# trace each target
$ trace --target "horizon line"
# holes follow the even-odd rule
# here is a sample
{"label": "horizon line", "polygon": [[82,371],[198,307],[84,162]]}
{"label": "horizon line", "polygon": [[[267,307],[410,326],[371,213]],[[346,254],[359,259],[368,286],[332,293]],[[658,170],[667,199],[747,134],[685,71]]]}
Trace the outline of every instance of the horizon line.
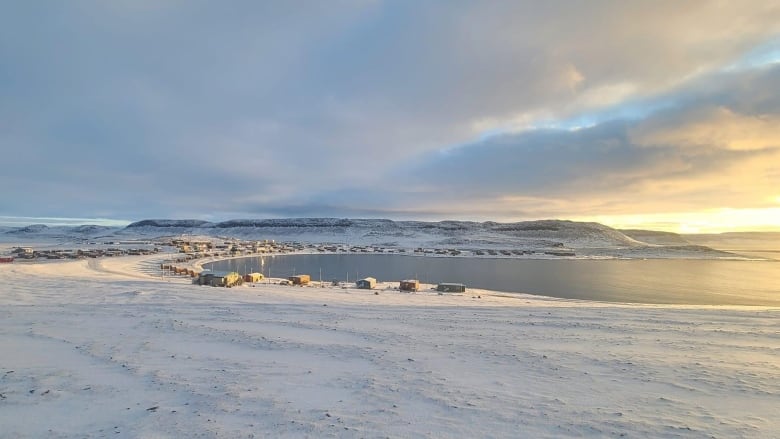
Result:
{"label": "horizon line", "polygon": [[517,220],[519,221],[450,219],[431,220],[415,219],[400,219],[372,217],[345,217],[321,216],[236,218],[214,221],[195,218],[147,218],[136,220],[127,220],[107,218],[85,218],[44,216],[46,217],[0,215],[0,227],[26,227],[34,225],[44,225],[48,227],[75,227],[89,225],[94,225],[110,227],[125,227],[136,222],[151,220],[156,221],[203,221],[209,223],[216,223],[240,220],[310,219],[319,219],[384,220],[399,222],[408,221],[415,221],[432,223],[449,221],[456,222],[469,222],[480,223],[491,222],[508,224],[513,223],[541,221],[566,221],[584,223],[597,223],[618,230],[641,230],[674,233],[682,235],[704,235],[734,233],[780,233],[775,227],[758,228],[754,227],[746,228],[733,227],[720,231],[691,231],[687,232],[673,231],[657,224],[648,223],[646,227],[641,224],[633,224],[615,225],[600,221],[581,219],[555,218]]}

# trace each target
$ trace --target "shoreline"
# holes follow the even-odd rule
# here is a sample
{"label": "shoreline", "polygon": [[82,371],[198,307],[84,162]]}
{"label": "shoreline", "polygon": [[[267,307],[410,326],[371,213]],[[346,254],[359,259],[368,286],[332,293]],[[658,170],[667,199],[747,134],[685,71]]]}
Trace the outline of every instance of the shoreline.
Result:
{"label": "shoreline", "polygon": [[[772,287],[766,282],[744,289],[728,289],[732,282],[741,282],[738,271],[774,279],[780,274],[773,260],[764,261],[724,260],[683,260],[680,266],[676,260],[662,259],[643,260],[627,259],[592,260],[588,259],[498,259],[474,258],[480,263],[463,261],[467,258],[441,256],[428,263],[404,262],[396,257],[414,255],[384,254],[336,254],[301,252],[270,256],[284,258],[281,263],[271,263],[272,273],[285,273],[281,280],[296,272],[312,275],[312,283],[316,284],[317,268],[329,266],[329,274],[323,273],[323,282],[345,281],[344,273],[349,271],[349,279],[356,281],[361,273],[365,276],[372,276],[396,287],[401,279],[418,279],[426,284],[422,289],[433,287],[442,282],[466,283],[467,293],[476,289],[510,295],[525,295],[591,302],[631,304],[776,307],[780,305]],[[257,271],[267,275],[267,270],[255,262],[251,268],[248,264],[243,266],[241,260],[255,261],[267,255],[250,255],[224,258],[212,258],[196,265],[201,268],[213,262],[239,261],[230,265],[226,263],[214,269],[218,271],[235,271],[243,275],[245,271]],[[721,286],[707,277],[702,279],[681,267],[689,267],[695,273],[703,271],[721,272],[721,280],[728,283]],[[385,263],[395,267],[407,267],[388,271],[381,268]],[[307,256],[318,259],[306,259],[296,264],[294,257]],[[490,276],[482,276],[472,270],[489,270]],[[457,276],[461,272],[470,272],[469,276]],[[549,276],[556,276],[560,279],[553,282]],[[682,282],[679,290],[675,282]],[[420,276],[405,275],[414,272]],[[758,265],[741,265],[750,262]],[[458,261],[450,264],[447,259]],[[492,264],[493,259],[502,263]]]}
{"label": "shoreline", "polygon": [[[297,292],[304,291],[311,301],[343,299],[348,303],[354,302],[357,297],[368,297],[394,295],[402,301],[393,300],[391,305],[410,306],[467,306],[471,305],[525,307],[530,306],[599,307],[665,309],[760,311],[780,311],[780,306],[769,305],[700,304],[627,302],[557,297],[533,293],[470,288],[464,293],[440,293],[434,290],[436,284],[422,283],[418,292],[402,292],[397,290],[397,281],[378,282],[376,289],[359,289],[354,286],[334,285],[324,281],[321,287],[316,280],[307,286],[291,286],[278,284],[285,278],[271,277],[254,284],[246,284],[224,290],[239,295],[249,288],[266,293],[279,294],[281,299]],[[69,261],[53,261],[27,262],[16,267],[40,267],[31,271],[44,275],[47,267],[79,265],[86,269],[76,273],[83,275],[113,276],[128,279],[152,281],[161,285],[169,284],[190,285],[195,289],[205,287],[222,297],[226,297],[220,287],[192,285],[191,276],[164,274],[159,265],[177,254],[170,253],[140,256],[126,256]],[[213,257],[186,261],[194,268],[210,262],[247,257],[241,256],[226,258]],[[273,255],[294,256],[302,253],[284,253]],[[50,274],[59,275],[66,270],[59,269]],[[380,304],[381,300],[368,303]],[[427,298],[432,300],[417,300],[421,298]]]}

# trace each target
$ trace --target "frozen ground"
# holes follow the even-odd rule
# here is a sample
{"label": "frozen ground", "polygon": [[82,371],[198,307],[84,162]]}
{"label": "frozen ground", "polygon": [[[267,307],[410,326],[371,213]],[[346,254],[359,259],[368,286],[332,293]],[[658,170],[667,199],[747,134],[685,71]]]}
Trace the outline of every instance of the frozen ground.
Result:
{"label": "frozen ground", "polygon": [[384,289],[376,291],[258,285],[226,289],[193,286],[182,280],[160,280],[155,256],[54,263],[0,265],[0,437],[145,437],[154,438],[205,437],[609,437],[774,438],[780,428],[780,309],[652,306],[632,306],[528,297],[510,298],[484,291],[470,291],[465,295],[407,294]]}

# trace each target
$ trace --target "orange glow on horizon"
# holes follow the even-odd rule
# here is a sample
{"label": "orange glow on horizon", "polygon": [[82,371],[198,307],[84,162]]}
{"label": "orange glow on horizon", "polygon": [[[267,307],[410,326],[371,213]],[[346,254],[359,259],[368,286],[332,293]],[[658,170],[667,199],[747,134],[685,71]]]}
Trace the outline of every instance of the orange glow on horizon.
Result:
{"label": "orange glow on horizon", "polygon": [[579,221],[595,221],[619,229],[642,229],[664,231],[687,234],[762,231],[769,231],[780,232],[780,207],[776,208],[767,208],[735,209],[715,209],[697,212],[638,214],[612,215],[572,218]]}

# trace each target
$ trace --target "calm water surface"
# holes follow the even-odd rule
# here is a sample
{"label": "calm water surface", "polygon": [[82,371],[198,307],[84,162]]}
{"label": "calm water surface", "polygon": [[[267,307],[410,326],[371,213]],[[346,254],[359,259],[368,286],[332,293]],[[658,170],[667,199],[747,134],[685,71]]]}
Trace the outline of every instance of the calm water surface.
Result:
{"label": "calm water surface", "polygon": [[310,274],[313,280],[319,280],[321,271],[323,280],[350,280],[370,276],[382,281],[394,281],[415,277],[425,283],[451,282],[464,283],[469,287],[508,292],[519,292],[563,298],[603,301],[676,304],[748,305],[780,306],[780,261],[670,260],[544,260],[465,258],[444,258],[402,255],[362,255],[316,254],[312,255],[285,255],[241,258],[206,264],[205,269],[246,272],[257,271],[271,277],[286,277],[295,274]]}

